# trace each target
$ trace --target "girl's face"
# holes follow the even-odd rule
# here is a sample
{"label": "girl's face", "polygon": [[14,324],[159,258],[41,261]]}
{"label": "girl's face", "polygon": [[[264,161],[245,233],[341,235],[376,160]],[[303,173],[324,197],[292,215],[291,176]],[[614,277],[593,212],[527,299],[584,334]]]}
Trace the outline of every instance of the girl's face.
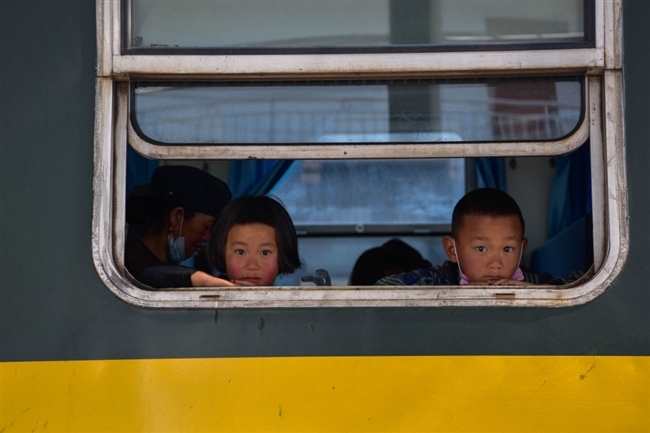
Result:
{"label": "girl's face", "polygon": [[226,241],[225,255],[226,271],[229,279],[238,285],[271,286],[279,273],[278,258],[278,249],[276,239],[276,231],[273,227],[259,223],[252,223],[243,225],[235,225],[229,230]]}

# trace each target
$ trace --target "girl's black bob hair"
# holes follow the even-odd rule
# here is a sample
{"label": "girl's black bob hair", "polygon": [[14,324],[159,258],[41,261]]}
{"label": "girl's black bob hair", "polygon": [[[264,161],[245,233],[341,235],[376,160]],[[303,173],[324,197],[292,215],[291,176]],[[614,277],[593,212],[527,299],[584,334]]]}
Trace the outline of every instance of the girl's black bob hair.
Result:
{"label": "girl's black bob hair", "polygon": [[278,246],[278,266],[280,274],[290,274],[301,267],[299,257],[297,235],[291,217],[279,200],[275,197],[263,196],[243,196],[232,201],[225,206],[214,224],[210,237],[208,250],[210,263],[213,267],[222,272],[226,272],[225,249],[228,233],[233,226],[260,223],[274,228],[276,233],[276,242]]}

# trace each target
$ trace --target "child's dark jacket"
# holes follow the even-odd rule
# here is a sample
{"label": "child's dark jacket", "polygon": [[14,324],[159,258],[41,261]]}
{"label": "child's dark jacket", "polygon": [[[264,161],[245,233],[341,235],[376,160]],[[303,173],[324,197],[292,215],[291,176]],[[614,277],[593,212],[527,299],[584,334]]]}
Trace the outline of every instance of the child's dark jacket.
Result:
{"label": "child's dark jacket", "polygon": [[[420,269],[400,274],[392,275],[381,279],[374,285],[391,286],[416,285],[422,286],[429,285],[460,285],[460,272],[457,264],[450,261],[445,261],[442,265],[438,265]],[[547,273],[536,273],[532,272],[523,266],[521,266],[525,281],[534,284],[561,285],[567,284],[576,280],[581,276],[577,273],[573,273],[566,279],[555,277]]]}

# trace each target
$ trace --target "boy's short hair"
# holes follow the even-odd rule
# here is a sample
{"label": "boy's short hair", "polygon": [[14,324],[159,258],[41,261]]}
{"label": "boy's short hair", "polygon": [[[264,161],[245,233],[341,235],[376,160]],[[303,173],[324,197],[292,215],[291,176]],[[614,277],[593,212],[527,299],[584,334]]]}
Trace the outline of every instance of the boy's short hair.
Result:
{"label": "boy's short hair", "polygon": [[522,237],[525,231],[525,223],[520,208],[514,199],[506,193],[496,188],[481,188],[468,192],[465,196],[459,200],[454,209],[452,217],[452,237],[458,239],[458,233],[462,226],[464,217],[470,215],[496,217],[501,217],[516,216],[520,221],[522,229]]}
{"label": "boy's short hair", "polygon": [[260,223],[274,228],[276,233],[276,239],[278,250],[278,266],[280,274],[289,274],[301,267],[298,251],[297,235],[291,217],[278,199],[266,196],[243,196],[232,201],[225,206],[213,227],[209,243],[209,260],[211,265],[221,271],[226,271],[225,250],[228,233],[233,226]]}

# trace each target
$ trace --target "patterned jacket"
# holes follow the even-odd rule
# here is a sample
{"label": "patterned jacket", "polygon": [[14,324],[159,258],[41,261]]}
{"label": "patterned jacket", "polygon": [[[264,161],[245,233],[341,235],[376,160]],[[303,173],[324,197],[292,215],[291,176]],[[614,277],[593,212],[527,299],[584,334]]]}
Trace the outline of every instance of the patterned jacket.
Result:
{"label": "patterned jacket", "polygon": [[[374,285],[391,286],[416,285],[420,286],[431,285],[460,285],[460,275],[458,265],[450,261],[445,261],[442,265],[438,265],[420,269],[400,274],[392,275],[381,279]],[[567,284],[576,280],[582,275],[580,272],[572,272],[567,279],[559,278],[553,276],[547,273],[536,273],[532,272],[523,266],[521,266],[525,281],[535,284],[562,285]]]}

